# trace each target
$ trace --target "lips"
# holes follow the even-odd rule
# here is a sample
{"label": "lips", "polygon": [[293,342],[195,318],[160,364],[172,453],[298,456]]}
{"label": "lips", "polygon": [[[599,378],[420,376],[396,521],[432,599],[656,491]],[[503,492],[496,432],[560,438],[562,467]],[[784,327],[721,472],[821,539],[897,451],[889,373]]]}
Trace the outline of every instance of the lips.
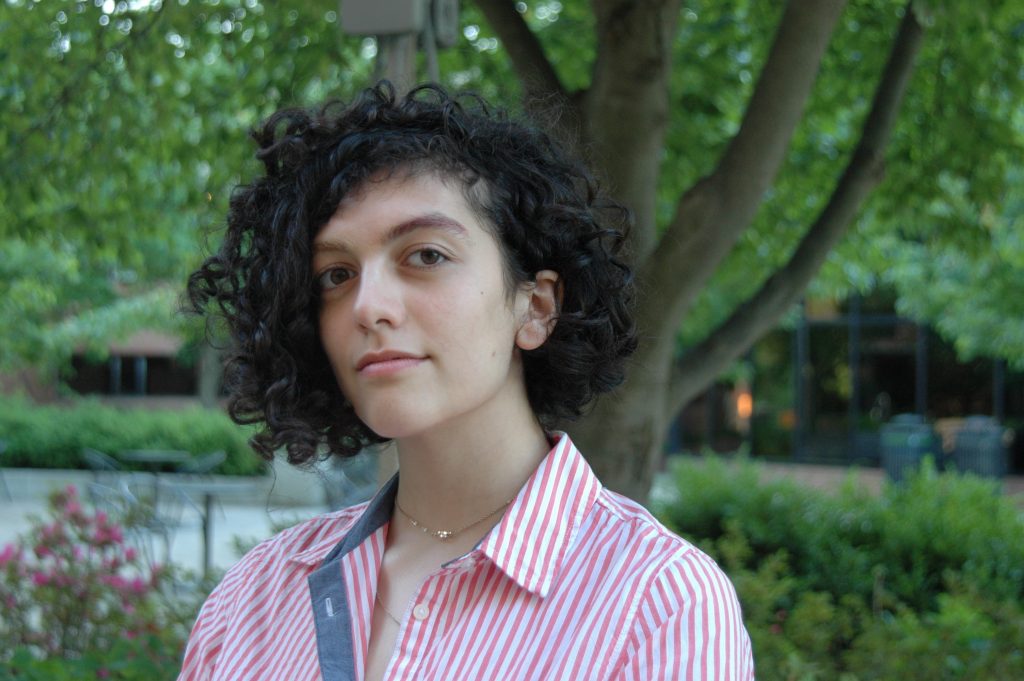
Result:
{"label": "lips", "polygon": [[385,350],[385,351],[367,353],[360,358],[356,365],[357,371],[364,374],[388,373],[415,365],[424,360],[424,356],[406,352]]}

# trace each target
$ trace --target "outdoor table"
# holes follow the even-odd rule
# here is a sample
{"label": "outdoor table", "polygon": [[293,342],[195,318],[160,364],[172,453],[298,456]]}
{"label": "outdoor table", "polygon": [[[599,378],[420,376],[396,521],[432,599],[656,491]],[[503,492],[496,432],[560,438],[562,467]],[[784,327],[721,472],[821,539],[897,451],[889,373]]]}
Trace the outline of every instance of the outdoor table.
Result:
{"label": "outdoor table", "polygon": [[192,459],[190,452],[178,450],[127,450],[119,453],[118,457],[124,461],[143,464],[154,474],[159,473],[161,468],[168,465],[178,466]]}
{"label": "outdoor table", "polygon": [[153,476],[153,505],[156,509],[159,499],[159,489],[158,478],[164,466],[178,466],[192,459],[192,455],[188,451],[176,450],[124,450],[117,455],[122,461],[142,464]]}
{"label": "outdoor table", "polygon": [[[167,476],[161,481],[161,485],[167,487],[168,491],[173,489],[192,497],[202,497],[201,515],[202,523],[203,556],[202,565],[204,579],[209,576],[211,557],[211,542],[213,526],[212,515],[213,504],[216,499],[226,497],[244,497],[251,498],[254,494],[254,485],[250,480],[230,481],[206,480],[178,474],[178,476]],[[169,480],[173,477],[180,477],[186,479]]]}

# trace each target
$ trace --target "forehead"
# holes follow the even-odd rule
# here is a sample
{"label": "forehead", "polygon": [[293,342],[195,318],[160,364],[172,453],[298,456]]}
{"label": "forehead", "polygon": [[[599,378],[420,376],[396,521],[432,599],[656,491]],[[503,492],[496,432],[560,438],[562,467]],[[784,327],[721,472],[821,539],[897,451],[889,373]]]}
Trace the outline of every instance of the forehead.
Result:
{"label": "forehead", "polygon": [[474,240],[484,233],[490,233],[468,201],[460,181],[433,173],[394,173],[371,177],[345,196],[331,216],[318,232],[313,241],[314,253],[329,245],[338,245],[338,241],[362,241],[369,238],[375,238],[388,243],[420,229],[433,229],[461,239]]}

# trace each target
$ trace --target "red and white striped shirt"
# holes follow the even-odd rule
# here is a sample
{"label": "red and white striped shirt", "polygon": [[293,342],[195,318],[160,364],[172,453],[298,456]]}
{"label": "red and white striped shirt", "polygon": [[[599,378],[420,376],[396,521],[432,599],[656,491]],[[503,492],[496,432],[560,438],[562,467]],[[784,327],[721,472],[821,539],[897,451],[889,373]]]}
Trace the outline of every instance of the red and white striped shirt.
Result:
{"label": "red and white striped shirt", "polygon": [[[726,576],[709,557],[662,526],[645,509],[629,499],[604,489],[567,436],[563,435],[495,526],[470,553],[442,566],[421,585],[405,613],[385,678],[392,680],[505,680],[682,679],[749,680],[754,678],[751,647],[734,589]],[[398,482],[394,479],[370,502],[302,523],[257,546],[231,569],[204,605],[192,632],[179,681],[362,679],[379,569]]]}

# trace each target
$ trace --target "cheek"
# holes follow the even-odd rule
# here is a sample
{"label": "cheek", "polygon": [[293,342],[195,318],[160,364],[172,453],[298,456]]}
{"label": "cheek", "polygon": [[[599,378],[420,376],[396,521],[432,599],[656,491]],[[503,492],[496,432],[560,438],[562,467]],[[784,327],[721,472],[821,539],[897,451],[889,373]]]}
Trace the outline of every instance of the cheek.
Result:
{"label": "cheek", "polygon": [[327,314],[321,313],[319,320],[319,338],[324,351],[331,363],[332,367],[337,365],[343,353],[343,347],[346,337],[343,320],[340,315],[332,313]]}

